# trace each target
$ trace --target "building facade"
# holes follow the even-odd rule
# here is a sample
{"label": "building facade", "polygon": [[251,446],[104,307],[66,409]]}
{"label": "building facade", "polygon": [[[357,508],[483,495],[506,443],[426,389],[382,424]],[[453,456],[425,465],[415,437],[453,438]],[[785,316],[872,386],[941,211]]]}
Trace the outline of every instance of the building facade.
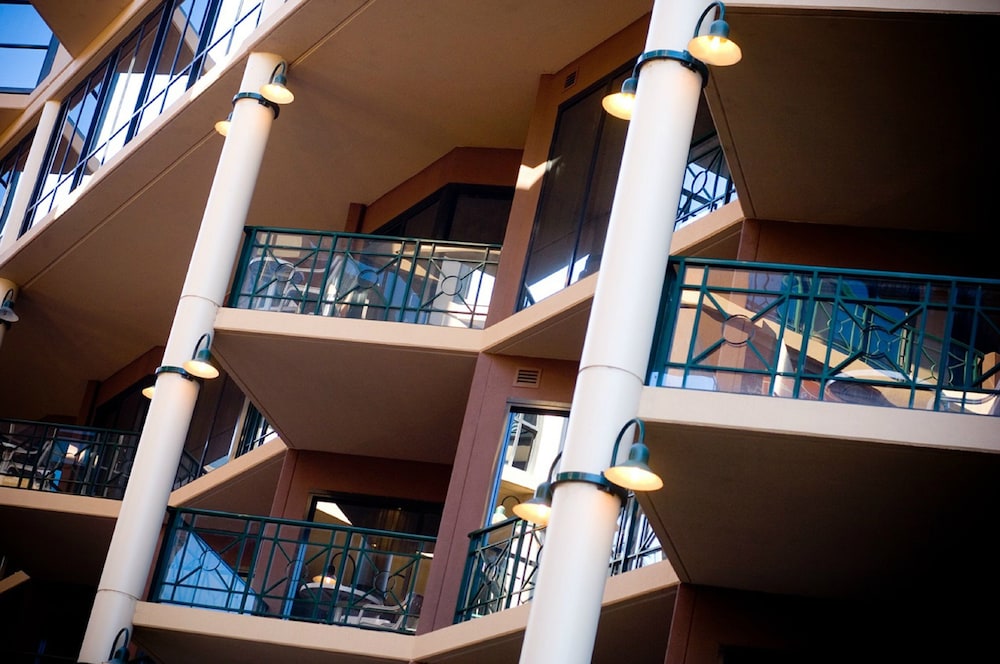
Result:
{"label": "building facade", "polygon": [[[0,660],[15,662],[511,662],[520,656],[539,573],[560,565],[545,557],[548,531],[513,514],[562,469],[570,419],[602,264],[627,265],[649,238],[607,241],[630,123],[605,112],[601,101],[646,68],[652,2],[393,2],[386,0],[99,0],[85,5],[0,1],[0,518]],[[664,488],[620,497],[591,660],[667,664],[860,661],[979,661],[991,651],[1000,503],[1000,270],[994,257],[990,156],[1000,147],[986,98],[1000,59],[989,47],[1000,13],[994,2],[795,2],[728,2],[724,14],[744,58],[732,67],[688,67],[704,82],[692,126],[676,215],[666,215],[669,261],[661,280],[619,273],[619,283],[659,301],[651,346],[627,349],[649,357],[633,413]],[[208,354],[221,375],[205,379],[184,361]],[[722,7],[707,4],[685,33],[705,29]],[[264,83],[284,83],[295,100],[272,101]],[[650,189],[678,187],[653,171],[638,178]],[[567,600],[565,631],[579,627]]]}

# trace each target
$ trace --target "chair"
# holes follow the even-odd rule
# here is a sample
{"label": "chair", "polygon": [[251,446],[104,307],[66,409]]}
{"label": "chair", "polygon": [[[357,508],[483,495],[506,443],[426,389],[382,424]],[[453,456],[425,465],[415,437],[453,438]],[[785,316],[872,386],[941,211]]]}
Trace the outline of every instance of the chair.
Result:
{"label": "chair", "polygon": [[400,631],[415,632],[424,596],[414,592],[409,594],[405,602],[391,605],[383,605],[373,604],[362,606],[355,624],[377,628],[389,631]]}

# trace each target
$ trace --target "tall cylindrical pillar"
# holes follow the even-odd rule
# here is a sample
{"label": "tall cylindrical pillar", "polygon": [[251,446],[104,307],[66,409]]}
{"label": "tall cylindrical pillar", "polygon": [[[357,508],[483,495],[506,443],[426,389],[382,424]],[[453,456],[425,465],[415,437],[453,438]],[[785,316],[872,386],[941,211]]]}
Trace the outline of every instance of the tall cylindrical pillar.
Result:
{"label": "tall cylindrical pillar", "polygon": [[0,238],[0,254],[10,247],[18,238],[35,187],[39,179],[43,177],[41,171],[49,142],[55,130],[62,102],[50,100],[44,104],[28,151],[28,155],[11,202],[3,234]]}
{"label": "tall cylindrical pillar", "polygon": [[[130,635],[135,605],[142,593],[155,555],[155,549],[199,389],[199,383],[176,372],[163,372],[158,375],[155,392],[146,419],[93,606],[79,661],[94,664],[106,661],[112,650]],[[192,357],[203,334],[211,334],[216,314],[222,303],[240,246],[245,222],[274,115],[274,107],[249,96],[234,103],[231,125],[219,161],[164,353],[163,366],[178,367]],[[256,95],[282,58],[273,54],[255,53],[249,57],[240,89]]]}
{"label": "tall cylindrical pillar", "polygon": [[[614,442],[624,423],[635,417],[647,367],[689,147],[702,86],[702,77],[674,59],[651,60],[642,67],[611,213],[605,246],[573,398],[560,472],[598,474],[610,465]],[[520,664],[584,664],[591,661],[620,501],[590,482],[569,482],[556,485],[545,547],[521,653]],[[654,3],[645,49],[684,51],[704,4],[701,0],[660,0]],[[627,445],[618,453],[627,455]]]}

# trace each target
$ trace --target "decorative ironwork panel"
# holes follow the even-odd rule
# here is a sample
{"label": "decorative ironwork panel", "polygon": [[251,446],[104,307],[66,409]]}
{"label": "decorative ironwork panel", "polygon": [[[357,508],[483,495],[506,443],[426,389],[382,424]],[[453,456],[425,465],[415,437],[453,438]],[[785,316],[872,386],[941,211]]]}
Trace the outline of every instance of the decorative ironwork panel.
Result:
{"label": "decorative ironwork panel", "polygon": [[37,422],[13,420],[0,420],[0,484],[20,488],[118,499],[122,497],[138,441],[138,434],[127,432],[81,427],[68,427]]}
{"label": "decorative ironwork panel", "polygon": [[500,246],[393,237],[249,227],[229,302],[230,306],[246,309],[482,329],[485,324],[500,253]]}
{"label": "decorative ironwork panel", "polygon": [[149,601],[303,621],[355,626],[410,634],[416,631],[435,540],[428,536],[190,509],[171,509],[170,525],[160,552]]}
{"label": "decorative ironwork panel", "polygon": [[533,595],[538,567],[544,544],[545,529],[516,518],[512,518],[470,533],[470,548],[456,615],[455,622],[460,622],[520,605],[530,600]]}
{"label": "decorative ironwork panel", "polygon": [[921,275],[672,258],[661,317],[664,322],[655,342],[649,384],[773,396],[988,415],[998,415],[1000,368],[1000,282]]}
{"label": "decorative ironwork panel", "polygon": [[[544,547],[545,529],[514,517],[470,533],[470,547],[456,611],[455,622],[461,622],[507,609],[530,601],[534,592],[537,573]],[[618,529],[609,558],[609,575],[616,575],[666,559],[659,542],[648,521],[631,492],[619,515]]]}

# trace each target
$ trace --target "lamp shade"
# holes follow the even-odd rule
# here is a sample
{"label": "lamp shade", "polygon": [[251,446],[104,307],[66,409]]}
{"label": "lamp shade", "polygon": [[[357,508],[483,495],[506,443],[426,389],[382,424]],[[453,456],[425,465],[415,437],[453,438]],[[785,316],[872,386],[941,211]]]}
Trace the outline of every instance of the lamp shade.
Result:
{"label": "lamp shade", "polygon": [[226,119],[217,121],[214,126],[216,132],[224,137],[228,135],[231,124],[231,113]]}
{"label": "lamp shade", "polygon": [[197,377],[205,379],[212,379],[217,378],[220,374],[219,370],[211,363],[211,351],[207,348],[203,348],[197,351],[195,357],[185,362],[183,368],[191,374]]}
{"label": "lamp shade", "polygon": [[725,20],[716,20],[710,26],[709,33],[693,37],[688,44],[687,49],[693,57],[707,64],[717,66],[727,66],[735,64],[741,60],[742,52],[739,46],[729,38],[729,26]]}
{"label": "lamp shade", "polygon": [[648,467],[649,451],[644,443],[636,442],[631,446],[627,460],[604,471],[604,475],[608,480],[621,487],[634,491],[651,491],[660,489],[663,485],[662,479]]}
{"label": "lamp shade", "polygon": [[260,88],[260,94],[269,101],[281,105],[291,103],[294,99],[294,95],[287,87],[287,79],[285,73],[287,69],[287,63],[282,60],[275,68],[268,83],[264,85]]}
{"label": "lamp shade", "polygon": [[518,504],[513,507],[514,514],[520,518],[531,523],[541,526],[547,526],[551,512],[551,505],[553,490],[551,482],[547,481],[538,485],[534,495],[530,500]]}
{"label": "lamp shade", "polygon": [[265,98],[274,103],[284,105],[294,101],[294,95],[285,85],[283,81],[284,77],[277,77],[283,80],[281,82],[275,81],[262,86],[260,92]]}
{"label": "lamp shade", "polygon": [[626,79],[623,83],[621,91],[605,96],[602,100],[602,105],[605,111],[615,117],[630,121],[635,101],[635,93],[637,86],[637,78],[633,76]]}
{"label": "lamp shade", "polygon": [[19,321],[19,316],[14,312],[12,307],[13,303],[13,297],[14,293],[13,289],[8,289],[0,302],[0,321],[8,323],[13,323]]}
{"label": "lamp shade", "polygon": [[337,580],[335,576],[327,575],[317,575],[312,578],[313,583],[319,584],[322,587],[333,587],[337,584]]}
{"label": "lamp shade", "polygon": [[17,322],[19,320],[19,316],[14,312],[9,302],[5,301],[0,306],[0,321],[11,323]]}
{"label": "lamp shade", "polygon": [[141,394],[148,399],[152,399],[154,395],[155,391],[155,385],[148,385],[141,390]]}

